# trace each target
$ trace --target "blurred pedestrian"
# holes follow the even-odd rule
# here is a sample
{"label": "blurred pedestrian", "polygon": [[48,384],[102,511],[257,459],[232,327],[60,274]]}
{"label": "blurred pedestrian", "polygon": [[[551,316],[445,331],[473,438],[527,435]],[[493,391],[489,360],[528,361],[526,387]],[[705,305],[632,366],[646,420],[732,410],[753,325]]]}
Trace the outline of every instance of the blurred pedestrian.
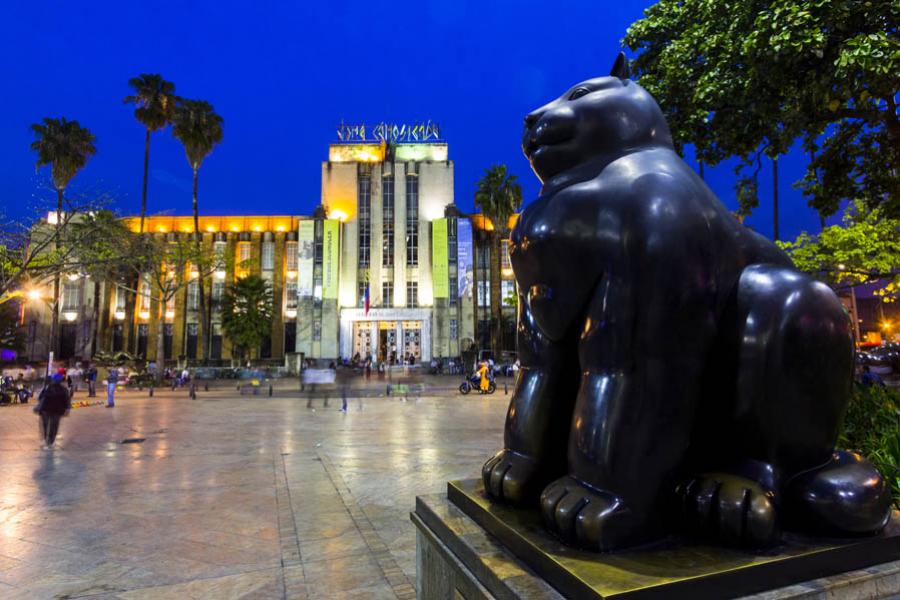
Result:
{"label": "blurred pedestrian", "polygon": [[114,407],[115,405],[114,398],[119,376],[118,368],[114,367],[110,369],[107,378],[107,407]]}
{"label": "blurred pedestrian", "polygon": [[51,376],[49,384],[41,391],[38,403],[33,410],[40,415],[40,427],[42,439],[42,449],[48,449],[53,446],[58,432],[61,417],[68,413],[71,407],[71,397],[69,392],[63,384],[65,377],[58,372]]}
{"label": "blurred pedestrian", "polygon": [[349,377],[346,368],[340,368],[336,370],[335,379],[340,389],[342,404],[342,406],[339,412],[348,413],[348,403],[347,399],[349,386]]}
{"label": "blurred pedestrian", "polygon": [[885,387],[885,384],[882,378],[876,373],[872,372],[869,365],[864,365],[860,378],[860,382],[863,386],[872,387]]}
{"label": "blurred pedestrian", "polygon": [[96,390],[97,370],[96,365],[92,364],[88,367],[86,375],[88,387],[88,397],[96,397]]}

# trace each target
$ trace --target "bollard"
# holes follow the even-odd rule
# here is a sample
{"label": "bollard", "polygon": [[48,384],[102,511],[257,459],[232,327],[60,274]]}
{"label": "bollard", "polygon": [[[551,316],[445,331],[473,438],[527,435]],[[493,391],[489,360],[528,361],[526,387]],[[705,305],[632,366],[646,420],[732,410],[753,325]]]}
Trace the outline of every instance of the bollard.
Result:
{"label": "bollard", "polygon": [[210,384],[206,383],[204,385],[204,391],[207,392],[209,391],[209,385]]}
{"label": "bollard", "polygon": [[154,393],[154,389],[151,385],[151,387],[149,387],[149,397],[153,397]]}
{"label": "bollard", "polygon": [[268,396],[271,397],[273,396],[273,387],[271,383],[268,388]]}
{"label": "bollard", "polygon": [[190,398],[192,399],[196,399],[196,387],[194,383],[191,383],[189,394]]}
{"label": "bollard", "polygon": [[504,395],[508,395],[508,382],[504,382]]}

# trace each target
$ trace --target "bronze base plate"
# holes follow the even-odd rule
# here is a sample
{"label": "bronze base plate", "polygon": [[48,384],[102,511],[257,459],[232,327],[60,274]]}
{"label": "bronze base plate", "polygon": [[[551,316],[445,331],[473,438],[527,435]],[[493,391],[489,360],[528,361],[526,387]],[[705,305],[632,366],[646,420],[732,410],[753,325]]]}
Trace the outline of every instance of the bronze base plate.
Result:
{"label": "bronze base plate", "polygon": [[677,598],[724,598],[746,595],[900,559],[900,515],[896,513],[885,531],[874,537],[847,539],[811,538],[794,534],[785,534],[782,545],[764,552],[750,552],[676,539],[668,539],[652,546],[605,554],[578,551],[562,544],[545,530],[537,510],[516,509],[493,503],[485,497],[481,480],[448,481],[448,499],[467,515],[501,542],[514,555],[564,595],[576,598],[614,599]]}

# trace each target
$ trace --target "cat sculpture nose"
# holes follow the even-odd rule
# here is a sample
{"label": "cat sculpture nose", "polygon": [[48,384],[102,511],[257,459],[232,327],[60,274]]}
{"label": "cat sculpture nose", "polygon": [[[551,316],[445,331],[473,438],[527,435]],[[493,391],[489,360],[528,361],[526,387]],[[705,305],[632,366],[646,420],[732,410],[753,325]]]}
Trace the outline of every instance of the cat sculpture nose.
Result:
{"label": "cat sculpture nose", "polygon": [[535,124],[539,120],[543,113],[543,111],[535,111],[530,113],[526,116],[524,120],[526,128],[531,129]]}

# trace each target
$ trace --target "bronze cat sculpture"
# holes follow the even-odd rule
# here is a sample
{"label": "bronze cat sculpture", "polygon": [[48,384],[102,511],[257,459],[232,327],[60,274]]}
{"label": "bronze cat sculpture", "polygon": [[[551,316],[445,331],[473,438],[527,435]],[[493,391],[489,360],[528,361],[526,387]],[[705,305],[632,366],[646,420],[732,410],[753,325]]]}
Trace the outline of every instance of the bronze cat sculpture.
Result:
{"label": "bronze cat sculpture", "polygon": [[510,237],[510,256],[519,290],[517,340],[521,367],[507,415],[503,449],[483,465],[485,492],[495,501],[539,508],[547,527],[566,543],[596,551],[611,551],[656,540],[681,529],[731,545],[766,546],[777,542],[784,528],[831,535],[876,534],[890,518],[890,494],[882,475],[860,455],[833,449],[851,392],[854,351],[848,315],[831,289],[800,272],[776,245],[741,225],[674,150],[670,131],[656,100],[628,76],[624,55],[619,56],[610,76],[586,80],[525,117],[523,149],[542,185],[541,196],[523,210]]}

